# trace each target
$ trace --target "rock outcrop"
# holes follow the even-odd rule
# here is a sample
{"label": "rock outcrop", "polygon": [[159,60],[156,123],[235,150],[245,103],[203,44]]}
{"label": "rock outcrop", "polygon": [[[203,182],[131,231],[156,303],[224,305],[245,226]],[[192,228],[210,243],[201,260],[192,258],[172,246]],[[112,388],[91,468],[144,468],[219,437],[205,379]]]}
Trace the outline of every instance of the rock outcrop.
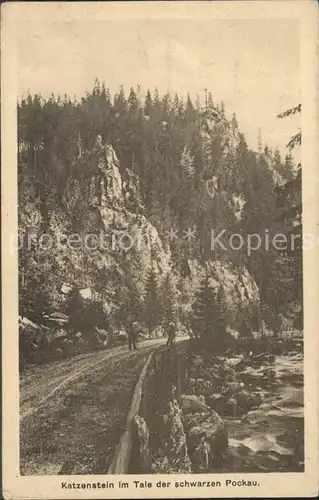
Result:
{"label": "rock outcrop", "polygon": [[144,418],[139,415],[135,415],[134,422],[136,429],[138,439],[139,447],[140,469],[140,473],[149,473],[151,469],[151,456],[149,438],[150,440],[150,432],[146,422]]}
{"label": "rock outcrop", "polygon": [[222,419],[216,412],[206,405],[203,396],[197,396],[185,394],[180,396],[178,400],[172,399],[169,403],[169,409],[163,418],[163,424],[164,432],[162,438],[164,444],[153,458],[153,472],[158,473],[168,473],[207,472],[212,470],[214,466],[228,446],[228,437],[226,428]]}
{"label": "rock outcrop", "polygon": [[72,248],[63,249],[57,257],[62,270],[67,268],[69,287],[90,290],[90,298],[96,298],[104,303],[104,308],[111,316],[118,307],[116,295],[120,288],[124,291],[126,286],[125,279],[129,273],[140,291],[147,273],[152,265],[159,278],[166,275],[170,268],[170,254],[168,249],[164,247],[156,228],[150,223],[143,212],[142,204],[138,197],[137,180],[127,172],[128,180],[124,182],[120,172],[118,159],[112,146],[98,143],[93,150],[80,158],[74,164],[64,191],[63,202],[63,210],[57,222],[58,230],[67,236],[74,232],[86,239],[81,250]]}
{"label": "rock outcrop", "polygon": [[183,418],[184,426],[187,439],[189,453],[193,466],[194,472],[207,472],[214,469],[214,464],[220,460],[222,453],[226,451],[228,446],[228,434],[224,422],[218,413],[208,407],[205,411],[196,411],[186,414]]}
{"label": "rock outcrop", "polygon": [[259,290],[254,280],[243,266],[237,266],[229,262],[221,261],[207,261],[205,270],[198,260],[187,260],[190,271],[189,287],[191,291],[189,296],[194,296],[200,285],[202,279],[207,271],[210,278],[210,286],[217,289],[221,284],[226,302],[227,317],[229,324],[229,330],[231,335],[236,336],[237,328],[242,325],[244,317],[248,324],[256,314],[259,304]]}
{"label": "rock outcrop", "polygon": [[168,412],[163,417],[163,447],[159,450],[157,454],[153,459],[153,465],[152,470],[156,473],[184,473],[191,472],[192,467],[190,458],[188,452],[187,441],[182,418],[183,413],[176,399],[174,399],[169,402]]}

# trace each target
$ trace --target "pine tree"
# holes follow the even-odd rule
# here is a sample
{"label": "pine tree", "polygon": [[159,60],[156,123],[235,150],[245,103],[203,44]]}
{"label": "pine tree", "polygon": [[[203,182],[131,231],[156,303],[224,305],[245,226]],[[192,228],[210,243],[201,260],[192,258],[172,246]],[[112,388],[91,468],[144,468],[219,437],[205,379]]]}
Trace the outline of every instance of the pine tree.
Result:
{"label": "pine tree", "polygon": [[121,84],[119,93],[115,94],[114,98],[114,102],[113,109],[115,117],[119,119],[123,117],[124,117],[125,114],[127,110],[127,101],[125,96],[125,92],[123,87]]}
{"label": "pine tree", "polygon": [[290,153],[285,156],[285,158],[283,168],[284,175],[287,180],[289,181],[293,179],[295,171],[295,166],[291,153]]}
{"label": "pine tree", "polygon": [[197,338],[207,342],[207,340],[211,338],[214,327],[214,324],[211,312],[215,302],[215,294],[212,288],[209,283],[208,275],[206,274],[205,278],[202,280],[199,291],[197,294],[193,307],[192,327],[193,329],[195,338]]}
{"label": "pine tree", "polygon": [[222,117],[226,116],[225,115],[225,105],[223,99],[220,103],[220,107],[219,110],[221,114]]}
{"label": "pine tree", "polygon": [[232,126],[232,130],[234,134],[237,130],[238,132],[238,123],[236,115],[236,113],[233,113],[232,118],[231,124]]}
{"label": "pine tree", "polygon": [[126,317],[128,324],[132,324],[135,321],[139,322],[142,318],[142,308],[143,304],[141,295],[135,283],[132,279],[128,290],[127,304],[126,302],[125,307],[127,312]]}
{"label": "pine tree", "polygon": [[218,336],[221,340],[226,337],[227,318],[226,307],[226,299],[224,290],[222,286],[220,285],[217,292],[215,303],[213,311],[214,312],[215,326],[215,330],[214,330],[216,337]]}
{"label": "pine tree", "polygon": [[[296,146],[301,145],[302,137],[301,131],[299,130],[296,134],[292,136],[287,145],[287,148],[290,150],[294,149]],[[302,106],[303,105],[299,104],[295,107],[289,109],[278,115],[276,116],[279,118],[284,118],[298,113],[299,115],[301,112]]]}
{"label": "pine tree", "polygon": [[169,92],[168,92],[163,96],[162,103],[162,109],[163,111],[162,118],[164,121],[168,121],[170,120],[170,116],[172,109],[172,101],[171,96]]}
{"label": "pine tree", "polygon": [[187,98],[185,110],[185,114],[186,126],[190,123],[195,121],[196,120],[196,116],[197,114],[189,94],[187,94]]}
{"label": "pine tree", "polygon": [[259,127],[258,132],[258,150],[259,154],[262,154],[263,148],[263,144],[262,139],[261,130]]}
{"label": "pine tree", "polygon": [[177,94],[175,94],[172,104],[172,112],[175,119],[182,116],[183,104],[181,100]]}
{"label": "pine tree", "polygon": [[274,165],[276,169],[281,170],[282,164],[281,156],[280,152],[277,147],[274,152],[273,159],[274,157]]}
{"label": "pine tree", "polygon": [[148,89],[145,97],[144,108],[144,115],[150,117],[152,113],[152,100],[151,93]]}
{"label": "pine tree", "polygon": [[180,164],[183,169],[184,173],[189,177],[193,177],[195,173],[194,162],[194,158],[193,156],[187,147],[188,146],[185,146],[181,154]]}
{"label": "pine tree", "polygon": [[198,114],[199,113],[201,112],[201,104],[199,95],[197,95],[195,103],[195,108]]}
{"label": "pine tree", "polygon": [[161,316],[159,294],[157,276],[153,266],[152,266],[146,278],[145,285],[144,313],[144,319],[148,329],[149,338],[151,338],[152,332],[158,325]]}
{"label": "pine tree", "polygon": [[131,87],[128,99],[128,105],[129,113],[131,113],[132,114],[137,112],[138,110],[139,104],[138,100],[137,95],[133,87]]}
{"label": "pine tree", "polygon": [[264,154],[265,156],[269,156],[270,154],[270,150],[268,145],[266,144],[264,148]]}
{"label": "pine tree", "polygon": [[224,338],[226,333],[225,300],[222,288],[217,291],[210,285],[208,274],[206,274],[205,278],[202,280],[201,285],[193,306],[193,329],[196,338],[200,338],[205,344],[207,347],[211,347],[218,342],[218,343]]}
{"label": "pine tree", "polygon": [[163,325],[166,331],[167,330],[169,322],[173,321],[175,324],[177,316],[177,307],[176,290],[171,278],[170,274],[167,274],[163,281],[161,288],[161,293],[163,320]]}
{"label": "pine tree", "polygon": [[208,106],[208,110],[213,110],[215,109],[213,100],[211,92],[208,92],[208,102],[207,100]]}
{"label": "pine tree", "polygon": [[158,89],[159,88],[155,87],[153,99],[153,117],[155,120],[156,121],[160,121],[162,117],[162,105]]}
{"label": "pine tree", "polygon": [[[299,303],[301,307],[300,311],[295,319],[295,325],[302,330],[303,326],[303,263],[302,238],[303,231],[302,220],[302,185],[301,164],[299,164],[297,172],[293,178],[286,184],[279,189],[279,195],[281,199],[285,199],[286,210],[284,210],[281,217],[285,220],[288,226],[288,233],[291,238],[292,234],[299,237],[299,245],[293,250],[290,253],[294,268],[293,296]],[[301,144],[302,138],[301,131],[293,135],[287,145],[289,152]],[[289,109],[277,117],[282,118],[301,112],[302,107],[299,103],[296,107]]]}

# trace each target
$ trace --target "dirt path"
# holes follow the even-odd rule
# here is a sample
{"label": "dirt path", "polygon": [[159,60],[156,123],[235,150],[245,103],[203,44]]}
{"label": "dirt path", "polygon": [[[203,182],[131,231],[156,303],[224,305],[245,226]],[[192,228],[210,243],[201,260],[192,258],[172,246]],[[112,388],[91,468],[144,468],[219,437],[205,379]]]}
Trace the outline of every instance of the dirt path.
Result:
{"label": "dirt path", "polygon": [[137,379],[150,352],[163,343],[163,340],[143,342],[137,351],[127,351],[127,346],[57,362],[43,367],[34,367],[22,375],[20,386],[20,454],[21,474],[27,475],[40,474],[93,474],[106,473],[115,447],[124,428],[126,416]]}

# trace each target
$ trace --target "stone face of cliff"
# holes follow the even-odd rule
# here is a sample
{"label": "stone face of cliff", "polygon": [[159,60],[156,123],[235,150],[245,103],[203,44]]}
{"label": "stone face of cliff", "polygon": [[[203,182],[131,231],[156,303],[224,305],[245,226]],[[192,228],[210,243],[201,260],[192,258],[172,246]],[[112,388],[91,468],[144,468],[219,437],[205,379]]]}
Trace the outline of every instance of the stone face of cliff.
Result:
{"label": "stone face of cliff", "polygon": [[108,277],[107,290],[108,300],[112,304],[112,296],[119,285],[124,287],[125,277],[128,272],[136,282],[137,286],[141,288],[146,275],[152,266],[159,277],[166,275],[170,269],[170,251],[164,247],[156,229],[145,217],[132,174],[126,182],[122,178],[119,168],[119,163],[113,147],[109,145],[100,145],[76,163],[66,186],[63,200],[65,211],[73,221],[73,227],[77,227],[80,233],[94,235],[98,248],[92,250],[84,249],[92,268],[86,277],[87,285],[94,289],[96,275],[100,273]]}
{"label": "stone face of cliff", "polygon": [[200,133],[204,146],[207,155],[211,154],[210,145],[213,140],[217,138],[221,140],[220,145],[224,157],[230,152],[234,153],[235,150],[239,143],[239,132],[237,127],[233,127],[231,123],[220,113],[212,110],[207,112],[202,121],[200,129]]}
{"label": "stone face of cliff", "polygon": [[217,289],[221,284],[226,302],[226,307],[229,326],[235,331],[242,326],[244,318],[249,324],[255,316],[259,306],[259,289],[255,282],[245,267],[240,267],[224,261],[208,261],[206,264],[206,269],[196,260],[189,260],[190,278],[189,282],[190,296],[194,297],[207,271],[211,287]]}

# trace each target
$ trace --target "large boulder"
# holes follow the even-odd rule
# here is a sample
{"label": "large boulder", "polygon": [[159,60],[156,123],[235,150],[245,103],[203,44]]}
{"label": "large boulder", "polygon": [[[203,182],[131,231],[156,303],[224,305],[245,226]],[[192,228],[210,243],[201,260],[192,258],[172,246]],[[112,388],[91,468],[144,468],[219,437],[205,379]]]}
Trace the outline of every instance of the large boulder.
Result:
{"label": "large boulder", "polygon": [[168,411],[163,417],[163,424],[165,438],[164,441],[164,447],[162,452],[162,456],[157,458],[157,472],[171,472],[184,473],[191,472],[191,461],[189,457],[186,436],[182,419],[183,411],[176,400],[174,399],[169,402]]}
{"label": "large boulder", "polygon": [[46,334],[47,333],[47,329],[36,324],[25,317],[19,317],[19,347],[20,361],[22,364],[32,362],[39,362],[43,358],[42,351],[48,347],[48,342]]}
{"label": "large boulder", "polygon": [[[228,447],[228,434],[223,420],[215,411],[209,408],[208,410],[198,412],[190,412],[182,416],[187,440],[189,454],[195,469],[203,470],[203,463],[206,464],[206,472],[214,467],[214,465],[220,458],[222,454]],[[203,456],[207,458],[203,462]]]}
{"label": "large boulder", "polygon": [[179,400],[179,404],[181,408],[184,415],[190,413],[195,413],[204,411],[208,411],[209,409],[205,403],[205,399],[203,396],[189,395],[184,395],[184,394],[180,396]]}
{"label": "large boulder", "polygon": [[147,424],[144,418],[137,414],[134,418],[134,423],[138,440],[138,449],[140,472],[143,473],[149,473],[151,470],[151,459],[150,442],[149,444],[150,436],[150,432]]}
{"label": "large boulder", "polygon": [[215,401],[215,408],[218,413],[224,417],[231,417],[235,418],[242,417],[252,410],[260,406],[262,402],[262,395],[258,392],[250,392],[243,390],[229,397],[223,397],[223,396]]}
{"label": "large boulder", "polygon": [[206,404],[204,396],[188,395],[182,395],[180,398],[180,406],[182,410],[182,419],[187,439],[188,451],[195,471],[207,471],[213,468],[223,452],[228,448],[228,434],[224,422],[220,416]]}

